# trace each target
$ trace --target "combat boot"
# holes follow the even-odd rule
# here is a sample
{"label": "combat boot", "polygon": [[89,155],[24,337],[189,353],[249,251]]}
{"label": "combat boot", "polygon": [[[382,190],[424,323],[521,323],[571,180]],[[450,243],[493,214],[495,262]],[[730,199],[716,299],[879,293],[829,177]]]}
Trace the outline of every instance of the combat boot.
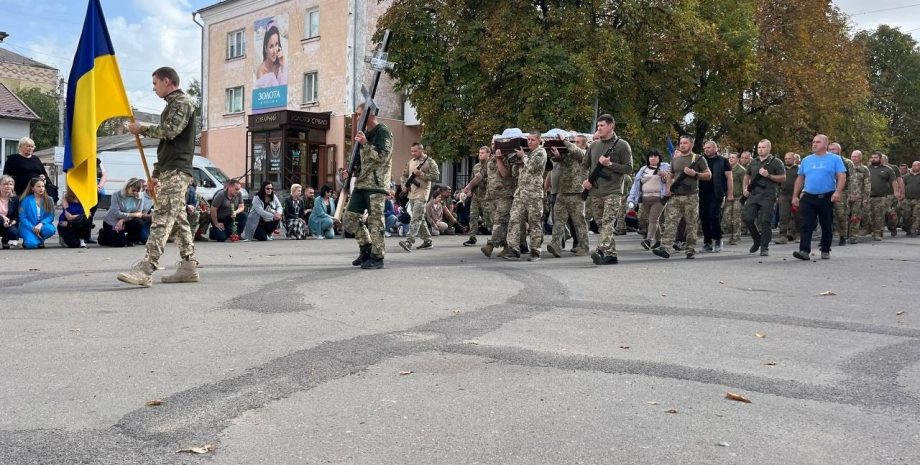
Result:
{"label": "combat boot", "polygon": [[553,256],[557,258],[561,256],[560,250],[561,250],[559,247],[552,243],[548,245],[547,249]]}
{"label": "combat boot", "polygon": [[179,262],[177,270],[174,274],[164,276],[160,279],[164,283],[182,283],[199,282],[200,278],[197,268],[198,263],[195,261],[188,261],[184,260]]}
{"label": "combat boot", "polygon": [[591,254],[591,256],[592,260],[595,265],[601,265],[603,262],[604,258],[604,254],[601,250],[597,250]]}
{"label": "combat boot", "polygon": [[370,258],[370,256],[372,247],[369,243],[368,245],[364,245],[359,248],[360,252],[359,257],[352,262],[352,266],[361,266],[364,262]]}
{"label": "combat boot", "polygon": [[530,250],[527,243],[525,242],[520,245],[520,253],[523,254],[529,254],[530,252]]}
{"label": "combat boot", "polygon": [[497,255],[500,258],[504,258],[508,256],[510,252],[510,248],[507,246],[505,246],[501,252]]}
{"label": "combat boot", "polygon": [[488,243],[480,249],[485,256],[487,257],[491,257],[494,247],[491,243]]}
{"label": "combat boot", "polygon": [[382,258],[378,258],[373,256],[371,256],[360,265],[361,269],[380,269],[384,268],[384,262]]}
{"label": "combat boot", "polygon": [[465,246],[471,246],[476,244],[477,242],[477,241],[476,237],[470,237],[467,241],[462,244]]}
{"label": "combat boot", "polygon": [[412,244],[407,241],[400,241],[399,240],[398,245],[407,252],[411,252],[412,250]]}
{"label": "combat boot", "polygon": [[143,260],[138,262],[133,266],[131,271],[119,274],[117,278],[118,280],[126,283],[143,287],[150,287],[152,284],[152,275],[155,269],[154,265]]}

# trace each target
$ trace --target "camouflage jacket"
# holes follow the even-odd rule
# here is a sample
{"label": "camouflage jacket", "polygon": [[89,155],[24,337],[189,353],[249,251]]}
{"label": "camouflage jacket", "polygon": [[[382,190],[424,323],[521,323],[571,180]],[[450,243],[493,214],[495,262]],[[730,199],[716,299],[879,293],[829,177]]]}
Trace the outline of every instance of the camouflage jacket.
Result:
{"label": "camouflage jacket", "polygon": [[[486,163],[486,168],[483,172],[483,181],[488,182],[486,194],[487,198],[492,199],[496,199],[504,197],[511,197],[514,193],[513,187],[514,181],[511,173],[506,177],[502,177],[498,168],[498,162],[493,154]],[[511,167],[507,168],[511,171]]]}
{"label": "camouflage jacket", "polygon": [[159,177],[161,172],[179,171],[192,176],[192,164],[194,153],[196,131],[195,122],[195,107],[189,96],[180,90],[176,90],[165,97],[167,104],[161,115],[161,121],[159,125],[141,128],[140,133],[144,137],[160,139],[157,151],[157,163],[152,173],[152,177]]}
{"label": "camouflage jacket", "polygon": [[485,175],[486,167],[488,160],[484,162],[479,162],[474,165],[471,172],[471,178],[482,172],[481,180],[477,186],[473,190],[473,195],[479,199],[483,199],[487,198],[488,186],[488,179]]}
{"label": "camouflage jacket", "polygon": [[867,167],[864,165],[855,166],[854,163],[852,173],[850,174],[848,192],[851,195],[856,195],[861,199],[869,200],[871,187],[870,173]]}
{"label": "camouflage jacket", "polygon": [[368,142],[360,148],[361,168],[356,179],[355,188],[385,194],[389,193],[392,161],[393,136],[386,125],[377,123],[376,127],[365,133]]}
{"label": "camouflage jacket", "polygon": [[543,177],[546,165],[547,155],[544,148],[541,146],[526,154],[521,160],[521,163],[516,163],[513,168],[517,182],[517,186],[514,193],[514,199],[542,199],[543,195]]}
{"label": "camouflage jacket", "polygon": [[558,187],[554,186],[554,190],[560,194],[572,194],[576,193],[580,194],[583,190],[582,183],[587,179],[588,175],[587,171],[584,165],[585,150],[578,147],[567,139],[564,143],[567,149],[567,153],[560,153],[561,157],[561,161],[554,160],[553,167],[553,171],[560,170]]}
{"label": "camouflage jacket", "polygon": [[855,165],[848,157],[840,156],[846,168],[846,179],[845,194],[857,194],[858,190],[858,184],[854,182],[855,169]]}

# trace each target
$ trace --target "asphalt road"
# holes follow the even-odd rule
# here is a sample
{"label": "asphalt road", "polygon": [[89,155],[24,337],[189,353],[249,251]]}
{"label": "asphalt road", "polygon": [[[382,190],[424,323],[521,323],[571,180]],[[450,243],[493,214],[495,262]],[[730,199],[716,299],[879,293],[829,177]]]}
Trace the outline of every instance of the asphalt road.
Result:
{"label": "asphalt road", "polygon": [[[769,258],[746,254],[749,242],[689,261],[676,254],[667,261],[641,249],[636,234],[618,238],[620,265],[596,268],[587,257],[546,258],[536,263],[488,259],[458,236],[436,238],[434,250],[403,252],[391,237],[384,271],[360,271],[349,266],[358,249],[352,240],[220,244],[197,243],[202,283],[156,284],[150,289],[133,288],[114,279],[144,254],[141,248],[44,249],[0,251],[0,464],[600,464],[677,463],[777,464],[920,464],[920,266],[920,240],[901,237],[834,249],[831,260],[799,261],[790,256],[796,245],[773,246]],[[211,443],[217,449],[201,455],[175,451]],[[178,254],[171,244],[162,264],[170,273]],[[728,391],[751,399],[751,404],[725,399]],[[162,406],[143,405],[160,398]]]}

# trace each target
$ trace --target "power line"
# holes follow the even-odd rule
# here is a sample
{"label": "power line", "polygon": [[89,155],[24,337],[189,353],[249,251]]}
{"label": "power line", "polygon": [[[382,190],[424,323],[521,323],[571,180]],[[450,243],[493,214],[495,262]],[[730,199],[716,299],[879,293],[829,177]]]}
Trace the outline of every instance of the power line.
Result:
{"label": "power line", "polygon": [[[21,51],[28,51],[58,59],[72,65],[73,60],[59,56],[50,54],[18,45],[6,41],[3,43]],[[119,66],[119,70],[138,72],[150,72],[150,69],[138,69]],[[177,71],[182,70],[191,65],[200,61],[201,60],[197,58],[177,68]]]}
{"label": "power line", "polygon": [[850,16],[856,16],[863,15],[880,12],[890,11],[916,7],[920,6],[920,3],[916,4],[908,5],[898,7],[894,7],[888,8],[869,11],[858,13],[848,15]]}
{"label": "power line", "polygon": [[[25,17],[59,22],[63,23],[79,25],[82,29],[83,22],[65,20],[52,17],[33,15],[5,9],[0,9],[0,11]],[[190,30],[171,28],[158,28],[158,31],[172,31],[172,35],[198,35],[200,33]],[[109,27],[108,31],[116,31],[140,35],[155,37],[161,36],[164,34],[151,34],[141,31]]]}

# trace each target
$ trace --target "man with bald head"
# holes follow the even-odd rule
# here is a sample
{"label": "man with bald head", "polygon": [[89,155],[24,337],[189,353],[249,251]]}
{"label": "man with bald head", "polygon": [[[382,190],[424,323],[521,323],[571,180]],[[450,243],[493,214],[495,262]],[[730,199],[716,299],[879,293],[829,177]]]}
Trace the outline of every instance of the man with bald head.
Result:
{"label": "man with bald head", "polygon": [[869,169],[862,162],[863,154],[860,150],[856,150],[851,153],[850,158],[854,166],[853,172],[849,180],[850,221],[849,228],[849,244],[857,244],[861,232],[860,229],[868,222],[865,221],[868,210],[871,186]]}
{"label": "man with bald head", "polygon": [[820,220],[822,233],[820,243],[821,259],[829,259],[833,237],[833,225],[834,203],[839,202],[846,184],[846,168],[841,158],[827,151],[829,141],[826,135],[818,134],[813,138],[812,145],[813,153],[802,160],[793,192],[792,204],[799,209],[802,223],[801,241],[798,250],[793,253],[794,257],[803,260],[810,260],[812,236]]}

